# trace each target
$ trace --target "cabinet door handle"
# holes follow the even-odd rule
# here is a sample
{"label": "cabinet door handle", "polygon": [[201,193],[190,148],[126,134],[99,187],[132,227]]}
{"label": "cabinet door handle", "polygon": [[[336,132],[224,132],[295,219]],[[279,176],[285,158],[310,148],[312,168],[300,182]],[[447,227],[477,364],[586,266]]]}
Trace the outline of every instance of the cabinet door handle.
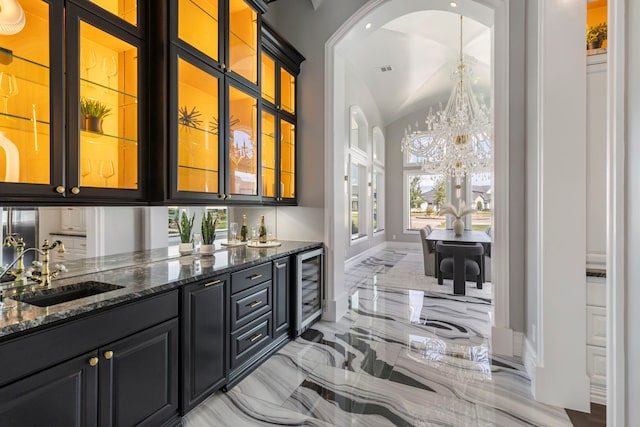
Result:
{"label": "cabinet door handle", "polygon": [[277,262],[273,263],[275,264],[275,267],[279,267],[279,263]]}
{"label": "cabinet door handle", "polygon": [[100,360],[96,357],[93,357],[89,359],[89,365],[93,367],[97,365],[99,361]]}
{"label": "cabinet door handle", "polygon": [[113,357],[113,351],[106,351],[104,354],[105,359],[109,360],[110,359]]}
{"label": "cabinet door handle", "polygon": [[63,186],[57,186],[55,189],[56,192],[60,194],[64,193],[65,191],[65,187]]}
{"label": "cabinet door handle", "polygon": [[80,189],[77,187],[72,187],[71,191],[72,193],[72,194],[76,195],[80,193]]}
{"label": "cabinet door handle", "polygon": [[264,275],[260,274],[256,274],[254,275],[249,277],[250,280],[255,280],[262,277]]}
{"label": "cabinet door handle", "polygon": [[210,282],[203,285],[205,287],[207,287],[221,283],[221,280],[216,280],[211,282]]}
{"label": "cabinet door handle", "polygon": [[246,305],[250,307],[250,308],[254,308],[262,304],[264,302],[262,301],[255,301],[252,303]]}
{"label": "cabinet door handle", "polygon": [[260,333],[256,335],[251,338],[250,339],[251,342],[253,342],[257,340],[263,336],[263,335],[264,334]]}

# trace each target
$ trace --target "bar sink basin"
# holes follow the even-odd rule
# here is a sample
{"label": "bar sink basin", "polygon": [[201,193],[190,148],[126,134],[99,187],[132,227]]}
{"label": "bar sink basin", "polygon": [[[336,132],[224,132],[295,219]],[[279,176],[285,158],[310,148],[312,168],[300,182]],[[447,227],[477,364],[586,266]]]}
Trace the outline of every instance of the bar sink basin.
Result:
{"label": "bar sink basin", "polygon": [[44,289],[12,296],[9,298],[40,307],[46,307],[67,302],[86,297],[124,288],[124,286],[116,285],[94,281],[88,281],[57,287],[50,289]]}

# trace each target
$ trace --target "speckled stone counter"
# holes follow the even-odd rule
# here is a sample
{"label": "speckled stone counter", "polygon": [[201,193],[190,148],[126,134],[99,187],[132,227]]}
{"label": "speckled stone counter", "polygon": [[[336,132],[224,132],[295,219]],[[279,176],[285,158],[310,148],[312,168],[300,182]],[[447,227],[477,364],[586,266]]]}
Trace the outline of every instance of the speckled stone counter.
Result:
{"label": "speckled stone counter", "polygon": [[94,281],[123,286],[123,288],[47,307],[40,307],[13,300],[12,296],[30,294],[38,289],[33,285],[15,288],[9,283],[2,284],[6,304],[16,306],[1,313],[0,328],[0,340],[10,339],[12,335],[40,326],[83,315],[92,311],[102,309],[175,288],[216,275],[239,270],[285,256],[322,246],[323,243],[283,241],[281,246],[273,248],[250,248],[244,246],[225,248],[218,245],[214,256],[179,256],[177,246],[159,249],[65,262],[68,271],[53,281],[52,288],[90,281]]}

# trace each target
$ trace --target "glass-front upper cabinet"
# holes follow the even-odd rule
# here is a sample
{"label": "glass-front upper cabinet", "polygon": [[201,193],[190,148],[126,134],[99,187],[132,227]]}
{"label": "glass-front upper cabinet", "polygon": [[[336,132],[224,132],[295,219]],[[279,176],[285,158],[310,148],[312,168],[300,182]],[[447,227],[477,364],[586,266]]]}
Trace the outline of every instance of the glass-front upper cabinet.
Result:
{"label": "glass-front upper cabinet", "polygon": [[215,61],[219,61],[219,33],[220,29],[219,20],[219,9],[218,0],[177,0],[177,16],[178,20],[177,29],[177,34],[178,38],[205,55]]}
{"label": "glass-front upper cabinet", "polygon": [[295,148],[296,144],[295,123],[283,118],[280,121],[280,200],[287,199],[295,199],[296,175],[296,157]]}
{"label": "glass-front upper cabinet", "polygon": [[[54,195],[51,184],[62,184],[61,151],[61,123],[52,124],[52,106],[54,97],[59,120],[62,94],[62,71],[60,67],[52,71],[51,62],[53,57],[61,53],[62,44],[50,43],[53,30],[49,22],[52,10],[61,18],[62,9],[40,0],[22,0],[8,9],[7,23],[0,26],[0,183],[43,184],[47,187],[34,186],[34,192]],[[2,185],[2,193],[8,194],[25,192],[18,186]],[[57,51],[51,52],[52,44]]]}
{"label": "glass-front upper cabinet", "polygon": [[140,191],[141,118],[144,102],[140,97],[140,73],[143,58],[142,43],[138,38],[107,21],[96,17],[77,7],[68,6],[68,44],[69,110],[68,129],[70,146],[67,173],[71,194],[108,195],[104,190],[127,190]]}
{"label": "glass-front upper cabinet", "polygon": [[277,150],[276,143],[276,114],[263,107],[261,115],[261,171],[262,189],[261,193],[263,197],[272,198],[276,198],[276,190],[275,186],[277,170],[276,169],[276,154]]}
{"label": "glass-front upper cabinet", "polygon": [[[228,104],[227,127],[227,140],[228,164],[227,168],[229,179],[229,183],[227,191],[227,198],[236,199],[240,196],[258,196],[258,140],[257,136],[258,128],[258,98],[233,85],[227,87]],[[243,199],[248,197],[239,197]]]}
{"label": "glass-front upper cabinet", "polygon": [[138,26],[138,0],[88,0],[89,2],[110,13],[128,23],[134,26]]}
{"label": "glass-front upper cabinet", "polygon": [[177,64],[177,180],[177,188],[179,192],[190,192],[223,194],[223,183],[221,174],[220,143],[220,101],[219,96],[220,78],[213,69],[205,71],[206,67],[197,67],[182,57],[178,57]]}
{"label": "glass-front upper cabinet", "polygon": [[229,30],[228,37],[228,70],[242,77],[253,84],[258,84],[258,49],[259,43],[258,34],[258,13],[244,0],[228,0],[229,15],[228,16],[228,26]]}

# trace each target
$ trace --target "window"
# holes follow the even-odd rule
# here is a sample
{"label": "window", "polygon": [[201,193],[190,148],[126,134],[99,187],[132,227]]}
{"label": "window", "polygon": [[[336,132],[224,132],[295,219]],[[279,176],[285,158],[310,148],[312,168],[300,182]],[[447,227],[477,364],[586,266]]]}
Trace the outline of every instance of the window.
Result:
{"label": "window", "polygon": [[356,163],[351,163],[350,194],[351,218],[351,240],[355,240],[367,236],[366,206],[367,204],[366,166]]}
{"label": "window", "polygon": [[384,169],[378,168],[374,168],[374,172],[372,178],[372,212],[373,210],[372,220],[373,232],[376,233],[384,230]]}
{"label": "window", "polygon": [[431,225],[432,228],[446,228],[446,217],[437,215],[442,204],[446,203],[447,199],[447,188],[445,180],[442,176],[425,173],[418,171],[405,171],[404,190],[404,208],[405,216],[404,227],[405,231],[410,231],[417,232],[417,230],[427,225]]}

